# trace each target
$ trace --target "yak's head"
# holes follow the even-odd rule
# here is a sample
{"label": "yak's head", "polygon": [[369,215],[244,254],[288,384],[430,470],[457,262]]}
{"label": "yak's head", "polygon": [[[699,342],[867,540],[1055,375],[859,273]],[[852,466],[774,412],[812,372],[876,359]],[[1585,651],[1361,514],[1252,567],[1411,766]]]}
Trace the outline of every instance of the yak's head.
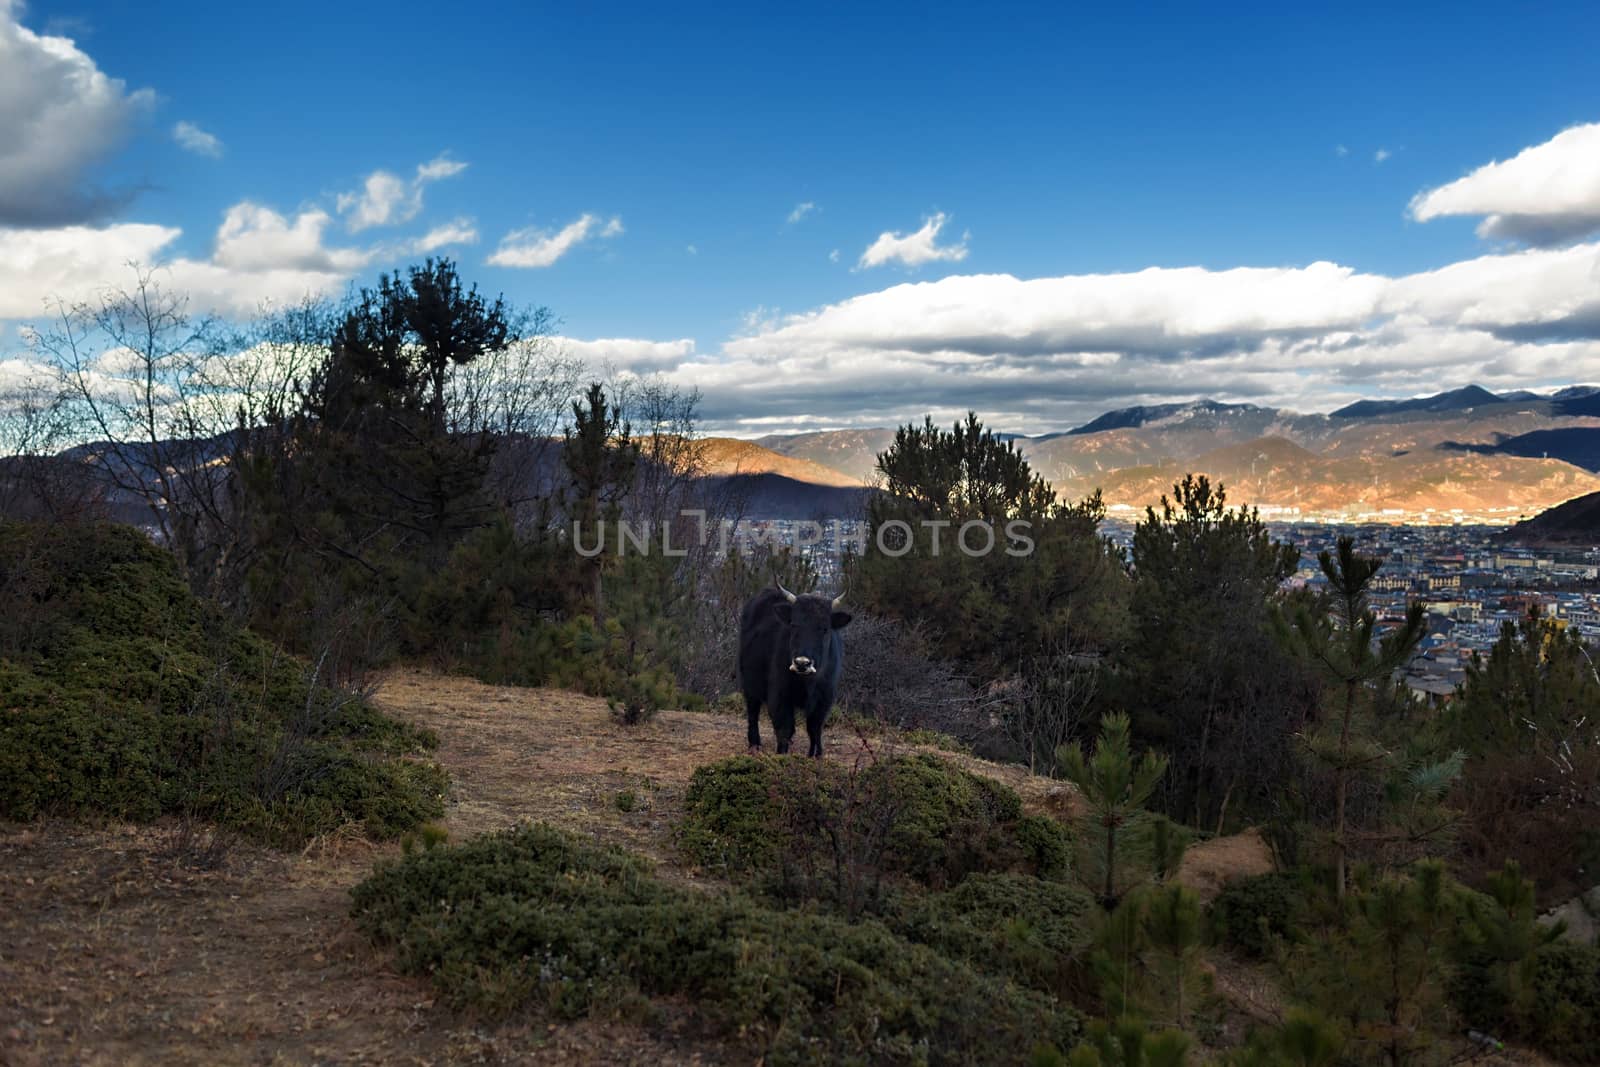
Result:
{"label": "yak's head", "polygon": [[777,617],[788,626],[790,671],[809,678],[829,669],[833,646],[831,631],[846,627],[852,618],[851,614],[839,610],[844,594],[831,598],[816,594],[797,595],[785,590],[779,582],[776,586],[786,599],[775,607]]}

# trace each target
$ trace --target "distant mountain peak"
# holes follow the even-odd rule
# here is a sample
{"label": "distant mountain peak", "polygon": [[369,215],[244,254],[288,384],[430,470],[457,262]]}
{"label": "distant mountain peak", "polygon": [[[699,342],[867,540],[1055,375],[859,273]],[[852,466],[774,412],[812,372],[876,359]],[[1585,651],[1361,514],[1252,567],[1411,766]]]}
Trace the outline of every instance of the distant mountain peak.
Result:
{"label": "distant mountain peak", "polygon": [[1460,410],[1503,402],[1503,398],[1478,385],[1474,384],[1430,396],[1399,400],[1361,400],[1332,412],[1333,418],[1364,418],[1408,412],[1436,412]]}
{"label": "distant mountain peak", "polygon": [[1226,412],[1261,410],[1255,405],[1244,403],[1224,403],[1209,397],[1189,402],[1158,405],[1142,405],[1108,411],[1087,423],[1067,431],[1068,435],[1082,435],[1117,429],[1135,428],[1159,421],[1202,414],[1217,414]]}

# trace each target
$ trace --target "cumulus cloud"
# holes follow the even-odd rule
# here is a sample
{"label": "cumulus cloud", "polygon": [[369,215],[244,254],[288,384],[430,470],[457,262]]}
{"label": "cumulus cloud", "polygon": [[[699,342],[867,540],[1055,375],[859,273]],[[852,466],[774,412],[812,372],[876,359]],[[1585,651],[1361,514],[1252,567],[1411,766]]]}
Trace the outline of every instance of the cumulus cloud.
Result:
{"label": "cumulus cloud", "polygon": [[332,220],[328,214],[317,209],[300,212],[292,221],[280,213],[252,202],[241,202],[227,211],[217,233],[213,262],[221,268],[246,272],[282,269],[323,273],[347,273],[359,269],[371,259],[372,253],[356,249],[327,247],[323,241],[323,233]]}
{"label": "cumulus cloud", "polygon": [[907,267],[916,267],[929,262],[963,260],[968,254],[965,235],[957,245],[939,246],[937,240],[948,219],[942,212],[927,218],[921,228],[909,234],[885,231],[864,251],[858,263],[858,270],[898,262]]}
{"label": "cumulus cloud", "polygon": [[341,194],[336,201],[337,211],[346,217],[346,227],[352,234],[374,227],[401,224],[414,218],[422,211],[424,187],[430,183],[457,175],[466,169],[467,164],[442,155],[417,167],[413,178],[406,179],[386,170],[375,171],[366,178],[360,190]]}
{"label": "cumulus cloud", "polygon": [[622,234],[623,226],[619,216],[602,221],[597,215],[586,213],[555,233],[534,227],[512,230],[502,238],[496,250],[487,260],[490,265],[521,268],[541,268],[550,266],[578,245],[593,239],[606,239]]}
{"label": "cumulus cloud", "polygon": [[94,167],[122,143],[138,116],[154,102],[154,93],[146,88],[130,92],[124,82],[103,73],[92,58],[67,37],[35,33],[20,24],[21,5],[12,0],[0,0],[0,226],[59,226],[91,221],[126,201],[126,196],[94,189],[87,183]]}
{"label": "cumulus cloud", "polygon": [[131,262],[151,263],[181,235],[177,228],[148,224],[130,223],[103,227],[74,226],[45,230],[21,229],[0,230],[0,319],[25,319],[45,314],[49,302],[59,297],[80,298],[89,291],[86,286],[113,281],[112,271],[120,264]]}
{"label": "cumulus cloud", "polygon": [[1381,164],[1390,158],[1392,153],[1389,149],[1380,147],[1374,153],[1374,164]]}
{"label": "cumulus cloud", "polygon": [[251,201],[229,207],[217,230],[208,259],[171,254],[181,234],[180,228],[138,223],[44,229],[0,229],[0,319],[38,319],[58,301],[69,303],[90,299],[104,287],[127,284],[131,279],[129,263],[161,270],[164,283],[187,295],[194,310],[249,315],[268,303],[285,303],[338,289],[379,254],[380,250],[329,246],[324,238],[333,221],[325,211],[307,210],[290,217]]}
{"label": "cumulus cloud", "polygon": [[217,158],[223,154],[223,146],[221,140],[190,121],[179,121],[174,127],[172,133],[174,139],[182,148],[194,154]]}
{"label": "cumulus cloud", "polygon": [[816,210],[816,206],[814,202],[807,201],[799,203],[793,208],[787,217],[787,224],[794,225],[800,222],[809,214]]}
{"label": "cumulus cloud", "polygon": [[1510,159],[1488,163],[1457,180],[1418,195],[1409,205],[1410,216],[1420,222],[1444,216],[1484,216],[1476,232],[1485,238],[1510,240],[1537,247],[1563,244],[1600,230],[1600,122],[1571,127],[1545,142],[1527,148]]}
{"label": "cumulus cloud", "polygon": [[559,351],[582,362],[586,366],[646,375],[672,370],[679,367],[695,355],[696,346],[692,338],[662,341],[628,338],[583,340],[569,337],[557,337],[552,339]]}
{"label": "cumulus cloud", "polygon": [[991,424],[1025,432],[1060,430],[1114,406],[1215,396],[1301,410],[1327,410],[1363,395],[1411,395],[1476,382],[1491,388],[1523,388],[1547,382],[1600,379],[1600,242],[1571,248],[1490,255],[1415,274],[1388,277],[1322,261],[1301,267],[1212,270],[1194,267],[1028,279],[1004,275],[958,275],[931,282],[901,284],[786,318],[757,314],[716,353],[696,353],[668,375],[703,390],[709,424],[742,433],[819,425],[882,425],[929,412],[942,419],[977,407]]}

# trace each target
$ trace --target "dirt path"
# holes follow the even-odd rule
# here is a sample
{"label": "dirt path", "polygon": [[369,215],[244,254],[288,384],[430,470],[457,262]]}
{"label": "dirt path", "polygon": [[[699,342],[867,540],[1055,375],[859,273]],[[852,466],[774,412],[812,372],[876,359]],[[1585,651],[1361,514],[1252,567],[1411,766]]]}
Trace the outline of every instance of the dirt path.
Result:
{"label": "dirt path", "polygon": [[[0,824],[0,1064],[559,1063],[721,1063],[720,1052],[614,1022],[554,1027],[516,1023],[488,1025],[435,1005],[428,983],[400,975],[349,923],[347,891],[383,856],[396,852],[350,835],[321,840],[301,854],[287,855],[236,842],[212,851],[209,833],[186,834],[181,826],[90,825],[49,820],[23,826]],[[738,724],[706,715],[669,713],[642,729],[625,731],[611,724],[603,701],[558,691],[505,689],[408,671],[391,677],[378,700],[393,712],[439,731],[439,757],[454,779],[445,824],[455,840],[527,819],[548,819],[666,858],[674,808],[694,764],[739,750]],[[616,793],[633,790],[638,807],[627,815],[617,808]]]}
{"label": "dirt path", "polygon": [[[519,1021],[489,1025],[434,1004],[429,984],[394,973],[387,958],[356,932],[347,916],[347,890],[395,847],[378,848],[354,835],[334,835],[295,856],[234,842],[211,850],[209,834],[169,824],[141,827],[45,821],[23,826],[0,824],[0,1064],[598,1063],[736,1063],[728,1050],[674,1037],[671,1011],[650,1031],[615,1021],[554,1027]],[[733,716],[669,711],[641,727],[617,727],[598,699],[560,691],[504,688],[418,672],[398,672],[387,679],[378,699],[388,710],[440,733],[439,758],[454,780],[445,824],[455,841],[531,818],[563,825],[653,856],[670,876],[692,882],[695,873],[671,867],[671,829],[694,767],[743,750],[743,722]],[[1020,770],[956,758],[1017,788],[1030,808],[1065,813],[1073,799],[1066,789]],[[838,729],[830,737],[830,759],[847,760],[890,743]]]}

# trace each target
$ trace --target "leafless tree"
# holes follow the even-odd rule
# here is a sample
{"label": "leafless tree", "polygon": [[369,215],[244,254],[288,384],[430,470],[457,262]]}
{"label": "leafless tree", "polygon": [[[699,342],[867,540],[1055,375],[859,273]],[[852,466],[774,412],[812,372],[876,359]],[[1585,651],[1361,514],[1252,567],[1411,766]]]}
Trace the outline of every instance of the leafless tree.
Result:
{"label": "leafless tree", "polygon": [[931,642],[919,627],[858,612],[844,634],[846,649],[839,699],[851,711],[897,727],[935,730],[970,744],[993,728],[989,720],[993,701],[986,701],[949,661],[939,658]]}
{"label": "leafless tree", "polygon": [[1092,651],[1063,632],[1043,654],[1039,655],[1010,689],[1003,718],[1006,732],[1036,774],[1054,770],[1057,750],[1080,731],[1090,716],[1098,690],[1100,663]]}
{"label": "leafless tree", "polygon": [[64,522],[103,517],[106,513],[104,488],[71,457],[59,455],[72,441],[66,430],[63,399],[58,381],[49,367],[20,359],[0,363],[0,517]]}
{"label": "leafless tree", "polygon": [[552,470],[553,444],[560,434],[562,420],[584,380],[585,369],[580,361],[562,351],[551,337],[552,319],[547,309],[539,308],[525,314],[517,324],[518,341],[490,351],[468,364],[451,366],[446,386],[447,426],[452,435],[495,437],[497,443],[488,476],[490,495],[502,508],[521,520],[527,520],[530,505],[548,498],[557,484]]}
{"label": "leafless tree", "polygon": [[241,517],[238,465],[242,457],[264,442],[268,428],[281,428],[295,402],[297,388],[324,349],[337,306],[314,298],[287,308],[266,311],[244,327],[233,327],[213,317],[191,314],[186,296],[167,287],[156,272],[136,267],[129,285],[108,287],[88,301],[57,304],[53,323],[33,336],[34,353],[53,373],[59,402],[61,434],[79,442],[87,463],[114,496],[136,504],[142,524],[173,553],[193,589],[226,602],[240,589],[251,548]]}

